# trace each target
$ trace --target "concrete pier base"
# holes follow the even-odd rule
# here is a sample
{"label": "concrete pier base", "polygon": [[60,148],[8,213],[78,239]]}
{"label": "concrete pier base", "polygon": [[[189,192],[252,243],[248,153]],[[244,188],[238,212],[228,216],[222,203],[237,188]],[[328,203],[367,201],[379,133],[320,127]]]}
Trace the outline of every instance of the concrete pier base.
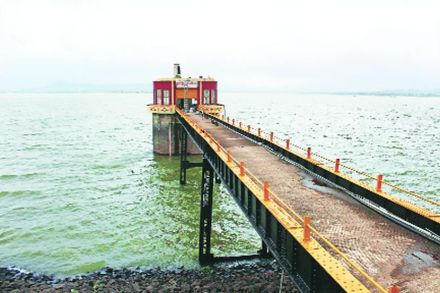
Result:
{"label": "concrete pier base", "polygon": [[[179,138],[182,125],[176,119],[175,115],[165,114],[161,114],[153,113],[153,153],[161,155],[167,155],[171,156],[180,154],[180,140]],[[197,146],[188,138],[188,147],[187,151],[189,155],[201,154],[201,152]]]}

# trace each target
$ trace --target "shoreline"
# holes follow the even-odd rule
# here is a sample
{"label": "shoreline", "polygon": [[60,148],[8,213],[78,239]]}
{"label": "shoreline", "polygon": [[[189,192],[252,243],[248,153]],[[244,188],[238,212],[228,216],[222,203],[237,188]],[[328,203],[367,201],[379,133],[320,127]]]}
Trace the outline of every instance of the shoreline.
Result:
{"label": "shoreline", "polygon": [[[0,268],[0,292],[67,292],[71,293],[84,292],[279,292],[282,272],[274,260],[259,260],[251,262],[240,262],[216,264],[212,266],[199,269],[189,269],[182,267],[171,269],[154,268],[142,270],[138,268],[134,269],[116,269],[107,267],[97,271],[86,274],[63,278],[59,278],[49,275],[27,272],[18,268]],[[297,291],[288,276],[284,275],[283,279],[282,292],[293,292]]]}

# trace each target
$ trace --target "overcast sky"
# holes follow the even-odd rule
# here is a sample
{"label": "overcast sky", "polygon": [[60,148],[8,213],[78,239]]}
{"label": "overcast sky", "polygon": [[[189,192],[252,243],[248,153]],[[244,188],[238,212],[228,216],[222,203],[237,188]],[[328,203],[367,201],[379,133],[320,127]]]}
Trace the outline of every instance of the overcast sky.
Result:
{"label": "overcast sky", "polygon": [[0,89],[19,89],[46,86],[58,81],[92,84],[145,84],[146,90],[150,90],[152,78],[171,76],[173,62],[181,62],[183,76],[212,75],[220,81],[220,88],[229,90],[240,89],[270,90],[277,89],[308,91],[361,91],[395,89],[414,89],[427,90],[440,88],[440,1],[404,0],[359,1],[353,0],[291,1],[172,1],[52,0],[0,0]]}

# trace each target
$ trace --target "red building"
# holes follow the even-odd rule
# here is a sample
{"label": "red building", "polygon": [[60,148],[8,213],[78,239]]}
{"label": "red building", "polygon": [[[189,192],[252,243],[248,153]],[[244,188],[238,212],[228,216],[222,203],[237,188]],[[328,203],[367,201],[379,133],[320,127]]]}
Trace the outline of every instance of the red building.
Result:
{"label": "red building", "polygon": [[[178,134],[182,126],[177,120],[175,115],[177,106],[186,112],[191,112],[202,111],[210,114],[219,116],[224,110],[224,106],[218,103],[218,98],[217,81],[210,77],[204,78],[200,76],[199,78],[182,78],[179,64],[174,64],[174,77],[170,78],[161,78],[153,81],[153,104],[148,105],[149,111],[153,113],[153,151],[157,154],[165,154],[170,155],[179,154],[180,150]],[[200,154],[200,151],[192,141],[188,141],[188,154]]]}
{"label": "red building", "polygon": [[174,77],[170,78],[162,78],[158,79],[153,82],[153,103],[150,107],[150,111],[154,113],[159,113],[164,111],[170,113],[174,113],[174,107],[176,106],[187,111],[202,111],[209,112],[213,114],[217,114],[223,111],[223,105],[218,104],[218,96],[217,81],[209,76],[205,78],[201,76],[197,78],[182,78],[180,72],[180,64],[174,64]]}

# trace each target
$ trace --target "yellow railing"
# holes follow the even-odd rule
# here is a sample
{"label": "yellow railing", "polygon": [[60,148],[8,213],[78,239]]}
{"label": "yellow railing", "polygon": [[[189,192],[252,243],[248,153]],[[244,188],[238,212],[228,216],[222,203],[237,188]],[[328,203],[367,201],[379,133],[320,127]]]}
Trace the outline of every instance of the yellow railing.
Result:
{"label": "yellow railing", "polygon": [[174,114],[176,109],[175,105],[168,105],[154,104],[151,104],[147,105],[147,108],[150,112],[160,114]]}
{"label": "yellow railing", "polygon": [[219,115],[223,113],[224,113],[224,105],[218,104],[210,104],[206,105],[199,105],[198,107],[198,111],[204,112],[204,113],[216,116],[217,117],[221,116]]}
{"label": "yellow railing", "polygon": [[[304,218],[287,205],[279,196],[268,187],[267,182],[262,182],[251,172],[246,168],[244,166],[243,162],[240,162],[231,155],[230,152],[221,145],[205,130],[185,113],[179,109],[175,111],[184,118],[191,126],[197,130],[199,130],[206,135],[205,139],[215,151],[224,153],[228,160],[234,163],[240,170],[241,175],[245,175],[252,179],[257,184],[258,184],[263,191],[263,193],[268,192],[269,194],[269,201],[273,202],[289,215],[293,216],[298,221],[302,224],[303,230],[307,225],[316,237],[330,248],[333,252],[344,260],[346,264],[352,268],[356,272],[360,274],[364,278],[380,292],[385,293],[389,292],[377,282],[357,264],[353,261],[311,225],[305,223]],[[392,285],[393,292],[398,292],[398,287]]]}
{"label": "yellow railing", "polygon": [[[272,132],[263,131],[261,128],[255,128],[228,117],[221,116],[220,119],[233,126],[238,127],[251,134],[259,136],[264,139],[271,142],[288,151],[298,156],[308,159],[312,159],[322,164],[327,167],[327,169],[335,173],[341,174],[352,181],[356,181],[360,185],[365,186],[381,195],[386,195],[393,198],[397,201],[406,201],[402,199],[395,197],[391,194],[382,191],[381,185],[387,186],[392,190],[396,190],[411,197],[413,197],[435,206],[440,206],[440,202],[430,199],[384,180],[383,179],[382,174],[376,177],[365,172],[356,169],[343,163],[340,163],[339,159],[334,160],[326,157],[315,152],[312,153],[310,148],[302,147],[291,142],[290,139],[283,139],[277,136]],[[338,168],[343,168],[369,179],[376,181],[376,187],[357,180],[351,177],[347,174],[343,174]],[[429,217],[438,217],[438,213],[432,213]],[[297,149],[303,153],[296,152],[292,149]],[[339,172],[335,172],[337,168]]]}

